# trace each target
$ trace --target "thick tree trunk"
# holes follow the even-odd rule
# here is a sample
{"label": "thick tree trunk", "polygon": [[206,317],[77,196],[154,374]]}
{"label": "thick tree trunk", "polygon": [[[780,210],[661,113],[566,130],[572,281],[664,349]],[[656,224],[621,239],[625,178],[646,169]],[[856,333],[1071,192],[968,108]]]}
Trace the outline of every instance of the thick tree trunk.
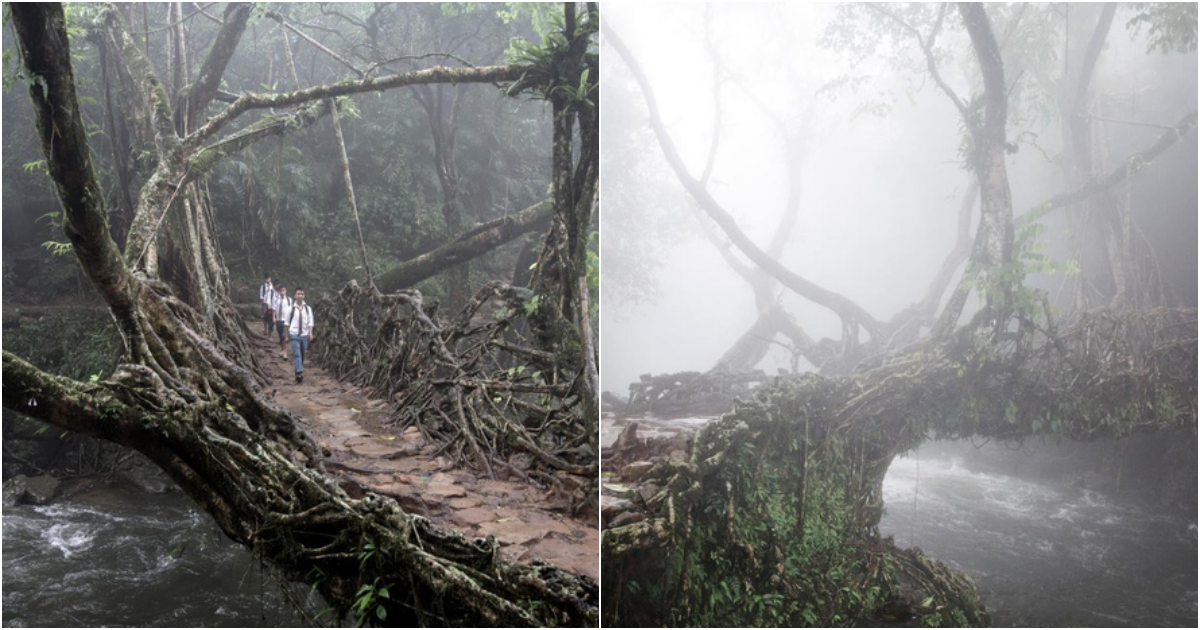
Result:
{"label": "thick tree trunk", "polygon": [[[595,345],[590,325],[586,296],[587,250],[598,192],[599,170],[599,61],[587,54],[588,44],[599,23],[599,8],[590,2],[583,16],[577,16],[575,3],[565,3],[564,8],[564,31],[566,46],[555,54],[560,56],[555,82],[547,90],[553,113],[552,198],[554,213],[531,286],[541,297],[530,323],[538,346],[544,352],[569,357],[565,363],[578,373],[577,390],[581,397],[581,409],[589,435],[598,437],[599,415],[598,349]],[[562,86],[574,88],[583,84],[585,94],[570,96]],[[587,71],[587,81],[581,81]]]}
{"label": "thick tree trunk", "polygon": [[[464,86],[457,86],[453,93],[447,115],[447,95],[443,86],[420,85],[412,88],[415,96],[426,112],[432,135],[434,150],[434,164],[442,191],[442,215],[447,231],[456,235],[462,228],[461,186],[454,157],[455,140],[458,128],[458,119],[464,96]],[[450,310],[456,311],[465,305],[469,289],[469,263],[464,262],[448,269],[446,275],[446,301]]]}

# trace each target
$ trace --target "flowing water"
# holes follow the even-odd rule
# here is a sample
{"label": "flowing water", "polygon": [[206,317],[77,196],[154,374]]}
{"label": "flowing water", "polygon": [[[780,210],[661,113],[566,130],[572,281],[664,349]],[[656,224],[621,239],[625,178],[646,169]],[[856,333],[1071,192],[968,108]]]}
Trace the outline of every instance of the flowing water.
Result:
{"label": "flowing water", "polygon": [[969,470],[958,457],[925,458],[917,454],[893,461],[883,485],[886,513],[879,527],[884,535],[893,535],[900,547],[917,546],[933,557],[973,576],[997,626],[1156,626],[1197,627],[1197,535],[1195,518],[1153,510],[1070,485]]}
{"label": "flowing water", "polygon": [[[917,453],[894,460],[883,483],[886,513],[879,526],[883,535],[893,535],[900,547],[918,546],[931,556],[974,577],[995,626],[1197,626],[1197,518],[1123,501],[1062,482],[1035,480],[1030,477],[973,471],[964,466],[961,457]],[[609,444],[629,421],[639,422],[639,435],[668,435],[701,427],[704,419],[658,420],[650,416],[626,420],[607,413],[602,419],[603,442]]]}
{"label": "flowing water", "polygon": [[[259,564],[246,549],[224,537],[211,518],[180,493],[148,494],[132,490],[106,489],[47,506],[20,506],[3,511],[3,626],[161,626],[192,627],[289,626],[304,625],[304,617],[286,602],[278,583],[261,572]],[[315,597],[305,603],[310,615],[321,608]],[[307,591],[301,587],[291,589],[300,599],[307,599]]]}

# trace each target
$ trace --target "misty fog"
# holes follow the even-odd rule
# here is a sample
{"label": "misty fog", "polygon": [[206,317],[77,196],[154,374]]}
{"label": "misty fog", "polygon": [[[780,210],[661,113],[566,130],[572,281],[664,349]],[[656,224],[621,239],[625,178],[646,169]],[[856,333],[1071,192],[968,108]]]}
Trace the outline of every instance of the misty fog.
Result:
{"label": "misty fog", "polygon": [[[837,11],[831,5],[732,7],[712,4],[712,36],[726,73],[721,93],[721,131],[710,190],[754,241],[764,247],[774,231],[787,196],[783,140],[754,98],[799,131],[806,107],[814,107],[812,130],[804,136],[799,219],[780,261],[784,266],[861,304],[877,318],[888,318],[920,298],[953,244],[957,210],[971,178],[958,152],[964,132],[952,104],[922,71],[920,52],[908,44],[853,62],[817,43]],[[692,201],[667,166],[647,124],[644,102],[621,59],[606,50],[604,127],[605,210],[602,219],[604,273],[602,321],[603,389],[623,396],[640,374],[708,369],[756,318],[753,294],[701,234]],[[702,171],[713,133],[713,63],[706,50],[704,6],[649,5],[641,8],[614,6],[604,19],[623,37],[646,69],[668,128],[694,175]],[[1146,55],[1144,38],[1126,37],[1119,22],[1096,71],[1095,83],[1108,93],[1129,95],[1131,106],[1113,116],[1171,124],[1195,106],[1196,55]],[[1019,214],[1063,189],[1061,170],[1053,163],[1061,143],[1056,121],[1010,125],[1010,140],[1020,145],[1009,161],[1014,213]],[[1130,196],[1155,195],[1167,173],[1195,172],[1195,134],[1170,149],[1148,172],[1130,181]],[[840,336],[837,317],[777,287],[776,294],[814,339]],[[1179,291],[1194,304],[1196,279],[1195,240],[1158,253],[1177,257],[1168,263]],[[1195,235],[1195,189],[1179,186],[1167,209],[1173,223],[1161,235]],[[1161,131],[1155,128],[1110,125],[1112,159],[1150,145]],[[970,93],[966,56],[946,63],[945,78],[962,93]],[[776,345],[763,364],[769,374],[788,366],[788,350]],[[883,57],[904,54],[908,70],[899,71]],[[636,176],[639,188],[627,191],[626,176]],[[1043,280],[1047,288],[1057,287],[1061,280]],[[850,88],[847,76],[862,83]]]}

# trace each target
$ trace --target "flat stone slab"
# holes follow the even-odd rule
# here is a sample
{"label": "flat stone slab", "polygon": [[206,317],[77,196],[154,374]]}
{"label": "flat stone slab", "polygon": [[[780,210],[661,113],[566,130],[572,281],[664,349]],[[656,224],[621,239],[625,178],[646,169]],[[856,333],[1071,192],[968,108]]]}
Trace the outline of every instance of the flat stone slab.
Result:
{"label": "flat stone slab", "polygon": [[422,492],[423,495],[431,495],[446,499],[461,497],[466,497],[466,490],[460,486],[453,484],[440,484],[430,483]]}
{"label": "flat stone slab", "polygon": [[520,560],[528,562],[538,558],[561,568],[590,576],[594,579],[599,579],[599,568],[594,546],[590,547],[574,542],[568,542],[554,536],[550,536],[537,541],[529,545],[527,550],[519,556]]}
{"label": "flat stone slab", "polygon": [[478,487],[481,492],[488,494],[500,496],[510,496],[514,493],[514,489],[511,485],[504,482],[489,479],[485,479],[478,482]]}
{"label": "flat stone slab", "polygon": [[317,420],[331,424],[335,424],[354,423],[351,419],[354,414],[346,408],[334,408],[320,412],[317,416]]}
{"label": "flat stone slab", "polygon": [[416,486],[420,481],[415,477],[411,475],[394,473],[384,473],[382,474],[377,474],[372,477],[372,483],[379,484],[406,484],[410,486]]}
{"label": "flat stone slab", "polygon": [[382,443],[376,440],[366,439],[360,437],[351,439],[346,441],[346,445],[356,456],[373,459],[386,459],[399,456],[403,454],[402,449]]}
{"label": "flat stone slab", "polygon": [[447,502],[449,506],[457,510],[462,510],[477,507],[482,505],[482,500],[475,497],[462,497],[451,499]]}
{"label": "flat stone slab", "polygon": [[528,524],[514,518],[510,520],[486,522],[479,526],[480,535],[493,535],[503,545],[524,545],[542,538],[547,534],[542,526]]}
{"label": "flat stone slab", "polygon": [[495,510],[479,507],[474,507],[455,511],[451,518],[456,523],[467,526],[477,526],[494,520],[497,516]]}
{"label": "flat stone slab", "polygon": [[548,533],[554,532],[568,536],[571,534],[574,528],[546,514],[539,512],[529,511],[522,515],[525,521],[531,525],[541,527]]}
{"label": "flat stone slab", "polygon": [[405,458],[390,460],[386,460],[376,463],[380,469],[386,469],[394,471],[398,473],[416,473],[421,472],[420,465],[421,461]]}
{"label": "flat stone slab", "polygon": [[454,476],[444,472],[439,472],[432,475],[429,480],[431,483],[444,484],[454,484],[458,482],[458,479]]}
{"label": "flat stone slab", "polygon": [[626,465],[622,471],[622,477],[625,482],[635,483],[641,479],[655,464],[649,461],[637,461]]}

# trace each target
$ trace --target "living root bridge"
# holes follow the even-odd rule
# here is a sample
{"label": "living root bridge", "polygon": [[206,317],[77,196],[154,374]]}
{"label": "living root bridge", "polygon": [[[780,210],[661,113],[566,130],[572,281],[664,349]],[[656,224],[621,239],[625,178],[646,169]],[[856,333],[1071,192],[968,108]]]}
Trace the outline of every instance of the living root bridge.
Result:
{"label": "living root bridge", "polygon": [[882,512],[882,480],[894,456],[935,437],[1020,439],[1036,435],[1086,440],[1196,425],[1197,314],[1193,309],[1087,313],[1061,329],[1016,317],[1006,328],[974,323],[943,340],[927,340],[903,352],[878,358],[854,375],[841,377],[809,375],[770,386],[697,433],[686,461],[661,460],[641,480],[643,491],[652,484],[660,490],[643,503],[644,521],[603,531],[605,618],[615,624],[746,625],[870,625],[891,621],[982,626],[988,619],[968,577],[880,539],[878,525]]}
{"label": "living root bridge", "polygon": [[252,428],[246,419],[222,403],[188,403],[162,384],[153,371],[137,365],[121,365],[110,380],[87,384],[45,373],[6,351],[3,356],[3,406],[69,430],[136,448],[158,464],[213,517],[226,534],[270,560],[290,579],[313,585],[342,616],[347,613],[365,585],[377,589],[385,586],[390,596],[377,598],[389,623],[433,625],[503,625],[507,626],[596,625],[598,594],[595,582],[540,563],[521,565],[502,560],[494,538],[470,540],[439,529],[423,518],[403,512],[393,500],[369,493],[361,500],[352,499],[318,467],[304,465],[297,453]]}
{"label": "living root bridge", "polygon": [[326,323],[313,354],[339,378],[355,382],[396,403],[392,422],[399,428],[417,426],[427,440],[442,445],[439,451],[491,475],[510,474],[552,485],[577,506],[593,499],[586,489],[594,489],[598,461],[582,417],[580,383],[570,357],[539,350],[524,338],[537,304],[532,291],[495,282],[487,284],[449,321],[440,321],[436,309],[426,306],[418,290],[382,295],[351,282],[334,298],[317,303],[318,317]]}

